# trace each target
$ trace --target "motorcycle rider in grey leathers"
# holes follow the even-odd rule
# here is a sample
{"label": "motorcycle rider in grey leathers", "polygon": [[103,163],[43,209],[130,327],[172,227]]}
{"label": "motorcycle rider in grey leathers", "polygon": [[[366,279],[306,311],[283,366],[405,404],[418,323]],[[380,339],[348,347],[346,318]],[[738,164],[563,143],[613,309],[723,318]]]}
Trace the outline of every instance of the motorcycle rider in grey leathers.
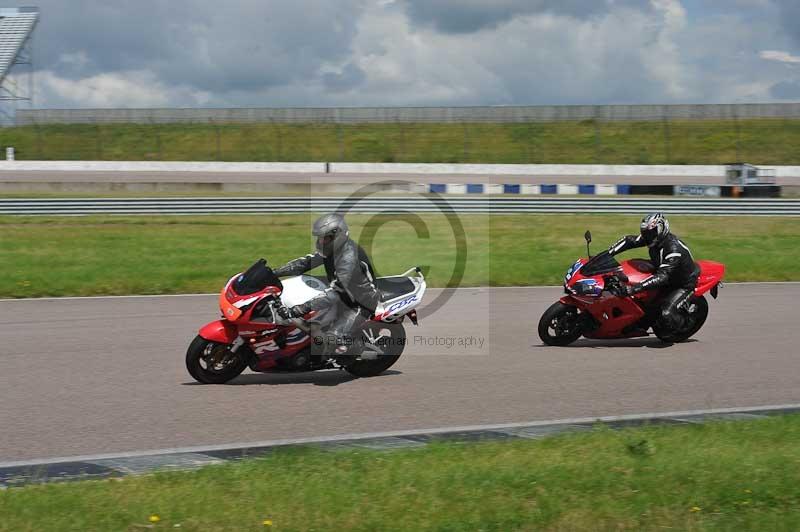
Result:
{"label": "motorcycle rider in grey leathers", "polygon": [[380,301],[380,295],[374,284],[374,269],[365,251],[349,237],[349,229],[343,217],[338,214],[332,213],[324,215],[315,221],[312,227],[312,233],[316,241],[316,252],[293,260],[273,271],[277,276],[290,276],[299,275],[320,266],[324,266],[330,287],[322,294],[302,304],[289,308],[282,307],[279,311],[284,319],[302,318],[309,327],[314,345],[318,348],[322,346],[321,354],[325,356],[340,355],[359,355],[363,349],[360,329],[373,314]]}

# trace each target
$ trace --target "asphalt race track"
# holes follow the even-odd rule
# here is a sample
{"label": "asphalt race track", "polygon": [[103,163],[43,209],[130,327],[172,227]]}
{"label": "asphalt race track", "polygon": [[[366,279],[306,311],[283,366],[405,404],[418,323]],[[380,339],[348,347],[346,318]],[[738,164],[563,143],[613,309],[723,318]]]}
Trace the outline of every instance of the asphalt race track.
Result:
{"label": "asphalt race track", "polygon": [[[244,374],[228,386],[196,385],[184,369],[184,351],[199,327],[218,316],[215,296],[184,296],[0,301],[0,461],[4,461],[358,433],[698,409],[800,403],[800,360],[794,337],[800,284],[729,284],[711,304],[709,321],[693,342],[665,347],[654,338],[609,342],[580,340],[570,348],[542,347],[535,330],[541,312],[561,294],[558,288],[459,289],[433,316],[421,311],[419,328],[408,324],[409,344],[402,360],[384,376],[358,380],[341,371],[288,375]],[[431,289],[425,299],[429,302],[440,292]]]}

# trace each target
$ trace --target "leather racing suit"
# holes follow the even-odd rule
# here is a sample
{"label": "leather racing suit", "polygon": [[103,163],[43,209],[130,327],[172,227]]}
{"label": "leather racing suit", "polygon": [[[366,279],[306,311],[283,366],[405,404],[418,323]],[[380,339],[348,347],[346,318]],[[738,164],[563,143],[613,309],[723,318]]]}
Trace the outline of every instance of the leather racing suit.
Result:
{"label": "leather racing suit", "polygon": [[[631,294],[644,290],[663,289],[667,290],[667,295],[662,304],[661,317],[671,327],[678,328],[682,325],[684,317],[678,308],[687,301],[695,289],[700,270],[699,266],[694,262],[692,254],[688,247],[674,234],[670,233],[665,236],[661,242],[649,248],[650,261],[655,268],[653,275],[637,285],[633,285],[630,289]],[[619,240],[609,251],[612,256],[630,249],[644,247],[646,243],[641,235],[636,236],[630,235]]]}
{"label": "leather racing suit", "polygon": [[310,327],[315,348],[324,345],[324,354],[330,354],[338,346],[351,346],[359,341],[360,335],[356,336],[363,325],[374,313],[380,301],[380,295],[374,284],[374,270],[367,254],[356,242],[349,238],[332,256],[324,257],[318,252],[293,260],[274,271],[277,276],[289,276],[298,275],[323,265],[330,287],[321,295],[295,308],[302,316],[314,311],[313,315],[305,319]]}

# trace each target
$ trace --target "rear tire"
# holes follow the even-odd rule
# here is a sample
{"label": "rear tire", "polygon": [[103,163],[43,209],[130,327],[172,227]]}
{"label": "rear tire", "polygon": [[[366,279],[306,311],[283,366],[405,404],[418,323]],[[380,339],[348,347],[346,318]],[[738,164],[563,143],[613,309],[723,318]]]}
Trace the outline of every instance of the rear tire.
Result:
{"label": "rear tire", "polygon": [[554,346],[565,346],[570,344],[579,338],[583,333],[579,312],[577,307],[565,304],[560,302],[556,302],[545,311],[540,320],[538,326],[538,331],[540,339],[547,345]]}
{"label": "rear tire", "polygon": [[230,353],[228,345],[210,341],[198,335],[191,343],[186,353],[186,366],[189,373],[196,381],[205,384],[222,384],[228,382],[242,373],[247,366],[247,362],[240,351],[236,353]]}
{"label": "rear tire", "polygon": [[685,327],[681,330],[675,331],[663,325],[659,322],[653,325],[653,330],[656,336],[665,343],[677,343],[686,341],[700,330],[704,324],[707,318],[709,310],[708,303],[704,296],[692,296],[690,303],[696,305],[696,309],[694,313],[686,314],[686,322]]}
{"label": "rear tire", "polygon": [[358,359],[344,366],[345,370],[352,375],[360,378],[377,376],[384,372],[397,362],[403,352],[406,341],[406,334],[403,325],[399,323],[370,322],[364,328],[362,333],[365,344],[377,345],[384,353],[375,359]]}

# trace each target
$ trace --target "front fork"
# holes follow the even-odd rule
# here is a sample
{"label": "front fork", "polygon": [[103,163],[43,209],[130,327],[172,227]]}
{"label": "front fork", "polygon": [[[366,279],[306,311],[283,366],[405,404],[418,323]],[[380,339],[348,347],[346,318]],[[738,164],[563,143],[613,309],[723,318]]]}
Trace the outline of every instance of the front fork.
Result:
{"label": "front fork", "polygon": [[594,316],[589,312],[588,312],[583,304],[569,295],[567,295],[560,298],[559,300],[562,304],[574,307],[578,310],[578,323],[584,333],[590,333],[600,327],[600,324]]}

